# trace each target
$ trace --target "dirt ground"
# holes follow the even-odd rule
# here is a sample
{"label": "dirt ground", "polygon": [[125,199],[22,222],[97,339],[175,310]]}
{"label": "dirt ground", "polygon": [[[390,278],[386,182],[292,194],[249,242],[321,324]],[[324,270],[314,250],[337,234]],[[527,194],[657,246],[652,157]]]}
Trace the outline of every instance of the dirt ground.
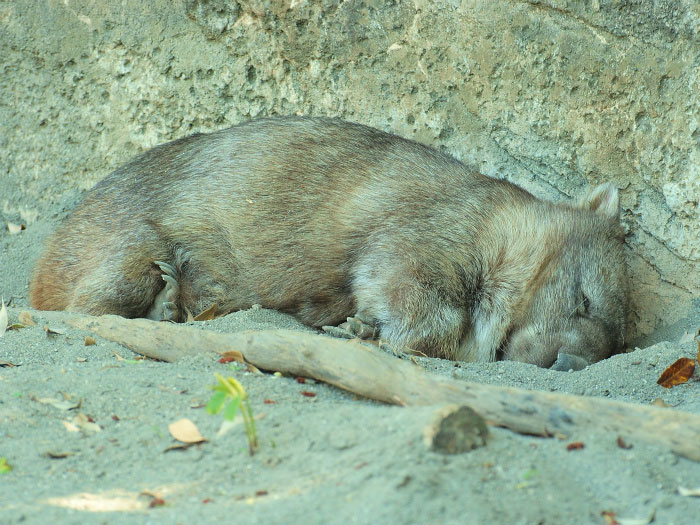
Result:
{"label": "dirt ground", "polygon": [[[680,495],[679,489],[700,489],[700,464],[661,448],[621,436],[632,448],[620,448],[615,433],[585,428],[563,439],[526,436],[493,427],[486,446],[462,454],[445,455],[430,451],[424,444],[420,424],[432,408],[406,408],[384,405],[311,380],[300,384],[295,378],[253,374],[232,364],[220,364],[215,356],[199,355],[172,364],[140,359],[128,349],[97,336],[95,345],[85,346],[88,333],[43,319],[40,312],[30,311],[37,326],[7,331],[0,340],[0,359],[16,365],[0,367],[0,456],[13,468],[0,476],[0,523],[198,523],[225,520],[240,523],[420,523],[597,524],[612,523],[612,512],[619,523],[695,524],[700,516],[700,497]],[[676,339],[613,357],[579,372],[555,372],[520,363],[460,364],[434,359],[419,359],[419,364],[432,373],[470,381],[614,399],[647,405],[659,398],[676,409],[700,414],[700,384],[696,374],[688,383],[666,390],[655,383],[662,371],[681,356],[695,357],[696,343]],[[0,233],[0,293],[9,304],[9,324],[17,322],[17,313],[27,309],[27,283],[43,240],[73,203],[55,204],[55,215],[39,219],[19,234]],[[259,453],[250,457],[242,423],[222,431],[222,417],[207,414],[203,407],[211,396],[216,373],[237,378],[249,393],[260,439]],[[280,327],[309,331],[290,316],[263,309],[238,312],[197,326],[223,332]],[[168,450],[175,442],[167,427],[181,418],[189,418],[208,441],[184,449]],[[584,449],[567,451],[568,443],[583,441]],[[46,334],[46,324],[59,333]]]}

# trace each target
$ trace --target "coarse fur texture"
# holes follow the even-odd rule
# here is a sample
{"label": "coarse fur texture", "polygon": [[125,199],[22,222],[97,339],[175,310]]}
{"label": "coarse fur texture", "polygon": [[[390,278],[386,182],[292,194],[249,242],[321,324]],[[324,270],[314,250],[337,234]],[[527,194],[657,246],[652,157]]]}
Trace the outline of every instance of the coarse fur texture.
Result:
{"label": "coarse fur texture", "polygon": [[371,128],[334,119],[297,117],[256,120],[211,134],[198,134],[153,148],[99,182],[54,235],[37,265],[30,291],[31,304],[39,309],[179,319],[186,310],[197,313],[214,304],[227,313],[257,304],[291,313],[310,326],[336,325],[353,314],[376,325],[382,338],[397,346],[413,348],[433,357],[488,362],[501,357],[550,367],[560,353],[575,355],[590,363],[606,357],[623,343],[627,304],[627,284],[617,190],[610,183],[594,187],[577,207],[555,205],[538,199],[509,182],[476,174],[458,161],[431,148]]}

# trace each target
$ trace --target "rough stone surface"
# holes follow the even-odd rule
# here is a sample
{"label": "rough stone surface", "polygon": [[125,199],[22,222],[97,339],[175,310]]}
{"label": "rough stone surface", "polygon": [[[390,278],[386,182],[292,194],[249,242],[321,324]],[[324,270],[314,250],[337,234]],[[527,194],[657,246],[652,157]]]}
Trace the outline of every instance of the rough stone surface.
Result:
{"label": "rough stone surface", "polygon": [[[80,192],[141,151],[168,140],[199,131],[210,131],[259,116],[285,114],[333,115],[371,125],[441,148],[491,176],[508,178],[541,196],[554,199],[580,195],[587,184],[611,181],[621,188],[634,290],[632,342],[670,326],[679,332],[691,325],[684,320],[697,313],[700,278],[700,5],[690,0],[493,1],[427,1],[185,0],[58,2],[0,2],[0,212],[5,220],[25,223],[29,229],[43,221],[53,226],[75,204]],[[32,261],[19,270],[29,275]],[[22,298],[25,289],[9,291]]]}

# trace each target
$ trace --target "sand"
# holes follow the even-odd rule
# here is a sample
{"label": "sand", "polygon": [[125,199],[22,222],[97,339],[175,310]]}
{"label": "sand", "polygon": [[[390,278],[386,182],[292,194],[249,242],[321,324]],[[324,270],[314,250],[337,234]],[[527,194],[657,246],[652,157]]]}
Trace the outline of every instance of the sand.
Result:
{"label": "sand", "polygon": [[[221,520],[238,523],[441,523],[488,523],[529,524],[608,523],[612,512],[620,523],[692,524],[700,522],[700,497],[680,495],[679,489],[700,489],[700,464],[666,450],[622,437],[631,448],[620,448],[617,434],[589,429],[558,439],[527,436],[493,427],[486,445],[463,454],[445,455],[431,451],[425,446],[420,425],[429,410],[384,405],[314,381],[299,382],[294,378],[252,373],[233,363],[220,364],[215,356],[199,355],[173,363],[143,360],[126,348],[96,336],[94,345],[85,346],[86,332],[45,320],[27,304],[27,284],[42,242],[72,205],[74,201],[54,204],[53,213],[40,217],[19,234],[0,233],[0,293],[11,305],[9,323],[17,322],[17,313],[28,309],[38,326],[7,331],[0,340],[0,359],[16,365],[0,367],[0,455],[13,469],[0,475],[0,523],[211,523]],[[696,374],[688,383],[666,390],[655,383],[662,371],[680,356],[695,357],[697,344],[676,339],[615,356],[578,372],[555,372],[520,363],[458,364],[437,359],[420,359],[418,364],[433,373],[464,380],[620,400],[647,405],[659,398],[679,410],[700,414],[700,385]],[[221,433],[223,418],[204,411],[217,373],[236,378],[248,392],[256,419],[261,448],[251,457],[242,424],[237,423]],[[310,331],[288,315],[262,309],[238,312],[204,324],[201,328],[228,332],[279,327]],[[189,418],[208,441],[187,448],[168,450],[176,442],[167,427],[179,419]],[[566,450],[571,442],[583,442],[582,450]],[[46,334],[45,325],[61,333]]]}

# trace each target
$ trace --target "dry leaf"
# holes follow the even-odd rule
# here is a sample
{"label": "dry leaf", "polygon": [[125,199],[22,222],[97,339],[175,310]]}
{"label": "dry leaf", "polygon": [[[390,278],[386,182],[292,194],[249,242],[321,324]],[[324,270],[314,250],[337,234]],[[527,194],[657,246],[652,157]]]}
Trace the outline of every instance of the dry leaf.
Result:
{"label": "dry leaf", "polygon": [[205,321],[214,319],[216,317],[218,310],[218,306],[215,302],[214,304],[194,317],[194,321]]}
{"label": "dry leaf", "polygon": [[580,442],[574,442],[567,444],[566,449],[568,451],[576,450],[580,450],[584,448],[585,444],[584,443],[579,441]]}
{"label": "dry leaf", "polygon": [[84,342],[85,346],[89,346],[94,345],[96,344],[96,340],[94,338],[90,336],[86,336]]}
{"label": "dry leaf", "polygon": [[99,512],[123,512],[144,509],[148,507],[148,502],[135,493],[131,493],[121,490],[115,490],[99,494],[81,493],[65,497],[48,498],[45,502],[50,505],[84,511]]}
{"label": "dry leaf", "polygon": [[17,365],[8,361],[1,359],[0,360],[0,367],[15,367],[19,365]]}
{"label": "dry leaf", "polygon": [[4,301],[4,297],[0,299],[0,337],[3,337],[8,325],[8,316]]}
{"label": "dry leaf", "polygon": [[42,456],[47,457],[53,459],[62,459],[75,455],[75,454],[76,453],[67,451],[68,452],[60,452],[48,450]]}
{"label": "dry leaf", "polygon": [[201,434],[194,423],[190,419],[184,418],[170,424],[168,428],[171,434],[175,439],[184,443],[189,443],[193,444],[202,442],[206,440]]}
{"label": "dry leaf", "polygon": [[97,432],[101,431],[101,427],[97,424],[92,421],[90,417],[82,413],[78,413],[72,420],[72,423],[79,428],[82,432]]}
{"label": "dry leaf", "polygon": [[47,337],[52,336],[61,335],[65,335],[65,330],[62,330],[54,327],[50,327],[47,325],[44,327]]}
{"label": "dry leaf", "polygon": [[627,518],[617,517],[616,520],[619,525],[647,525],[653,521],[655,517],[655,513],[656,509],[652,509],[649,515],[645,517],[641,518]]}
{"label": "dry leaf", "polygon": [[632,445],[625,442],[622,436],[618,436],[617,439],[617,444],[619,448],[626,449],[631,449]]}
{"label": "dry leaf", "polygon": [[23,311],[19,314],[18,318],[19,322],[26,326],[36,326],[36,323],[32,318],[31,314],[27,311]]}
{"label": "dry leaf", "polygon": [[168,446],[165,450],[164,448],[164,452],[168,452],[176,450],[184,450],[189,448],[194,445],[196,444],[194,443],[186,443],[178,442]]}
{"label": "dry leaf", "polygon": [[31,398],[40,403],[50,405],[58,409],[63,410],[72,410],[80,407],[83,399],[79,399],[77,402],[66,400],[61,400],[53,398]]}
{"label": "dry leaf", "polygon": [[221,357],[218,362],[224,364],[232,362],[237,362],[245,364],[245,361],[242,353],[238,351],[234,350],[229,350],[221,353]]}
{"label": "dry leaf", "polygon": [[9,232],[10,235],[20,234],[19,233],[27,228],[24,224],[16,224],[8,222],[7,223],[7,228]]}
{"label": "dry leaf", "polygon": [[700,497],[700,487],[692,489],[687,489],[682,487],[678,487],[678,492],[681,496]]}
{"label": "dry leaf", "polygon": [[251,364],[245,361],[245,359],[242,353],[238,351],[234,350],[231,350],[221,353],[221,357],[218,362],[224,364],[232,362],[238,362],[243,364],[247,367],[249,371],[253,373],[262,375],[262,372],[258,368]]}
{"label": "dry leaf", "polygon": [[65,421],[62,422],[67,431],[72,432],[79,432],[80,430],[77,426],[69,422]]}
{"label": "dry leaf", "polygon": [[662,399],[661,398],[657,398],[651,403],[654,407],[655,406],[664,408],[672,406],[667,403]]}
{"label": "dry leaf", "polygon": [[685,383],[692,375],[695,368],[695,361],[689,358],[684,357],[680,358],[665,370],[661,375],[656,383],[665,388],[670,388],[679,384]]}

